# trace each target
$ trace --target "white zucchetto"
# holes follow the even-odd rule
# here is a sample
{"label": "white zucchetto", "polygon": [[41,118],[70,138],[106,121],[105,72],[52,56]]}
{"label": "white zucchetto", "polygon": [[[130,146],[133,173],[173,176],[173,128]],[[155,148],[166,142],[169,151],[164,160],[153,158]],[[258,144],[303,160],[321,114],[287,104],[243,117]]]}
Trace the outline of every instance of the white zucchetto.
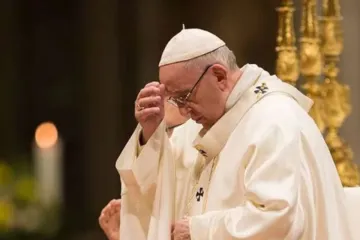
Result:
{"label": "white zucchetto", "polygon": [[223,46],[225,46],[225,42],[215,35],[205,30],[192,28],[193,29],[185,29],[183,26],[183,30],[170,39],[165,48],[163,52],[159,63],[159,67],[166,65],[184,61],[190,60],[211,52]]}

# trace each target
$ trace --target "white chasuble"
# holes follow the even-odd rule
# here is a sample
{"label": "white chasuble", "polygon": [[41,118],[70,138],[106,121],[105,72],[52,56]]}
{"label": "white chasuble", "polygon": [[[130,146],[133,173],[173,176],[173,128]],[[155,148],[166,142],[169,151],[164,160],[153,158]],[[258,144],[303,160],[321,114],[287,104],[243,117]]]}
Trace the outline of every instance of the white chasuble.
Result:
{"label": "white chasuble", "polygon": [[[227,112],[216,124],[201,137],[196,135],[200,127],[190,120],[174,132],[170,143],[166,136],[162,125],[144,147],[137,158],[136,151],[139,128],[137,129],[117,161],[117,167],[123,183],[123,200],[121,216],[121,239],[145,239],[170,240],[170,222],[189,215],[191,240],[243,239],[290,240],[294,239],[315,240],[351,240],[344,203],[344,193],[334,164],[325,142],[315,123],[307,113],[313,103],[295,88],[281,81],[255,65],[246,65],[243,69],[243,74],[227,101]],[[134,235],[137,230],[140,235]],[[140,209],[135,207],[140,204]]]}

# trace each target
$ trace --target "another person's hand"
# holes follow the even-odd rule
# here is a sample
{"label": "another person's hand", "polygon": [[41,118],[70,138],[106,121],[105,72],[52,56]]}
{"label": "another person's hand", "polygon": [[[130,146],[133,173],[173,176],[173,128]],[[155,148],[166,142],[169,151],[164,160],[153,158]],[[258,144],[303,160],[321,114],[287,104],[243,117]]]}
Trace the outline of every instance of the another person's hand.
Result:
{"label": "another person's hand", "polygon": [[189,221],[187,218],[185,218],[179,221],[178,221],[172,225],[172,231],[171,240],[191,240],[190,232]]}
{"label": "another person's hand", "polygon": [[100,215],[99,220],[99,224],[109,240],[119,240],[120,236],[120,215],[121,201],[122,200],[118,199],[117,200],[113,200],[108,203],[103,209]]}
{"label": "another person's hand", "polygon": [[143,128],[142,133],[142,144],[146,143],[155,131],[163,119],[164,117],[164,95],[165,89],[164,85],[157,82],[148,83],[143,89],[141,89],[135,102],[135,118]]}

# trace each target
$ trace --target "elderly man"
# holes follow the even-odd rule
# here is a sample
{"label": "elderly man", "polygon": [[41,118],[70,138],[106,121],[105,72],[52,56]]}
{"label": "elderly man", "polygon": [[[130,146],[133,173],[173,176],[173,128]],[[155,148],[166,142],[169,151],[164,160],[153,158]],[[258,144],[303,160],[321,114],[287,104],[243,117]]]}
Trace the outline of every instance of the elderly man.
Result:
{"label": "elderly man", "polygon": [[[159,82],[148,83],[138,94],[135,106],[135,116],[139,124],[118,159],[116,165],[122,181],[120,240],[135,239],[161,240],[176,239],[208,240],[229,239],[309,239],[346,240],[351,239],[344,204],[344,193],[331,156],[322,136],[308,112],[313,102],[297,90],[258,66],[248,64],[239,69],[234,55],[220,38],[202,29],[183,29],[170,40],[163,51],[159,65]],[[184,114],[189,114],[192,120],[175,129],[169,141],[164,122],[164,101],[165,97]]]}

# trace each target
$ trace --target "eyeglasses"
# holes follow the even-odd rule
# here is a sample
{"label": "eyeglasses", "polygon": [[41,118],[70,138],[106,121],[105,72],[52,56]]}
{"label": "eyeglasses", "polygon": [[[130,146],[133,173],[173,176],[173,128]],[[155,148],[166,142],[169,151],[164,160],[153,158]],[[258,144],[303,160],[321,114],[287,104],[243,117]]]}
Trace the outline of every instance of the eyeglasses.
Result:
{"label": "eyeglasses", "polygon": [[169,103],[179,108],[183,108],[186,104],[188,101],[188,100],[193,92],[195,88],[206,73],[208,70],[213,64],[206,66],[205,70],[203,72],[193,86],[188,92],[188,93],[178,97],[169,97],[167,100]]}

